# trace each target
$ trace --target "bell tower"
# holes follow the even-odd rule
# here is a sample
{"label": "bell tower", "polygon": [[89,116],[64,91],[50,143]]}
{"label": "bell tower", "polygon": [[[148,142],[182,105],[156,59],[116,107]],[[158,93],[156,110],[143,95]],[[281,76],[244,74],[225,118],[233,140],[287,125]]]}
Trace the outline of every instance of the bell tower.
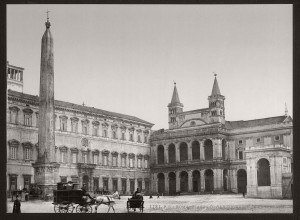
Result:
{"label": "bell tower", "polygon": [[216,79],[217,74],[214,74],[215,77],[212,91],[211,96],[208,97],[209,102],[209,106],[210,112],[211,123],[218,122],[225,124],[225,107],[224,103],[225,97],[222,95],[221,94],[218,84],[217,77]]}
{"label": "bell tower", "polygon": [[168,107],[169,113],[168,111],[169,121],[169,129],[177,128],[179,119],[177,115],[183,112],[183,104],[181,103],[180,102],[176,86],[176,84],[174,81],[174,88],[171,103],[169,103]]}

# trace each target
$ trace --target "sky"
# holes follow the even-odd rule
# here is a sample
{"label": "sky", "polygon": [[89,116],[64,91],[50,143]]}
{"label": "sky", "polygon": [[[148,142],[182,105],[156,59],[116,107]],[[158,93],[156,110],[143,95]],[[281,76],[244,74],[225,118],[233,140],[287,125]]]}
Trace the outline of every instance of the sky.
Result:
{"label": "sky", "polygon": [[168,105],[171,101],[175,80],[180,100],[184,106],[183,111],[208,108],[208,97],[211,93],[216,72],[221,94],[225,96],[225,116],[227,121],[248,120],[284,115],[286,103],[289,114],[293,114],[292,79],[293,75],[292,50],[292,5],[142,5],[42,5],[27,4],[25,5],[7,5],[7,59],[10,64],[24,68],[24,93],[35,95],[39,95],[39,82],[41,50],[41,39],[45,30],[46,10],[50,10],[49,17],[54,44],[54,73],[55,99],[88,106],[119,113],[135,116],[154,124],[153,129],[168,129]]}

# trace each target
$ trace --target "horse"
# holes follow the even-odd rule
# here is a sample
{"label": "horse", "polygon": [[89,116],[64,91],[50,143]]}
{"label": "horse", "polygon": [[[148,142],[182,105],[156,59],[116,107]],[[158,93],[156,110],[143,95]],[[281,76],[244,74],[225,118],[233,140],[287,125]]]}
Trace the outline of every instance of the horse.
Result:
{"label": "horse", "polygon": [[112,207],[113,210],[115,214],[115,210],[113,206],[115,205],[115,200],[113,199],[120,199],[120,196],[117,190],[115,193],[111,195],[107,195],[97,196],[95,199],[95,205],[96,205],[95,209],[95,213],[97,213],[97,209],[99,206],[99,205],[103,204],[109,206],[108,212],[107,213],[109,212]]}

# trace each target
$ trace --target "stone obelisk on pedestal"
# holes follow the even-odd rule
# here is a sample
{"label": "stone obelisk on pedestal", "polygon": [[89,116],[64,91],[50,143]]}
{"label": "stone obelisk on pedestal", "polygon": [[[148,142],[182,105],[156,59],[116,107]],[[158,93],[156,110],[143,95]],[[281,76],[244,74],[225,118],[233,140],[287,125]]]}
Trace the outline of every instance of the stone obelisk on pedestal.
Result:
{"label": "stone obelisk on pedestal", "polygon": [[45,197],[47,195],[51,195],[56,187],[56,183],[59,182],[58,176],[59,166],[55,159],[55,140],[54,95],[54,68],[53,45],[53,39],[50,30],[50,24],[49,19],[47,14],[46,30],[42,38],[41,47],[41,56],[40,79],[39,113],[39,120],[38,143],[37,150],[38,148],[38,157],[36,163],[33,164],[34,170],[34,176],[35,182],[39,185],[42,190],[42,197]]}

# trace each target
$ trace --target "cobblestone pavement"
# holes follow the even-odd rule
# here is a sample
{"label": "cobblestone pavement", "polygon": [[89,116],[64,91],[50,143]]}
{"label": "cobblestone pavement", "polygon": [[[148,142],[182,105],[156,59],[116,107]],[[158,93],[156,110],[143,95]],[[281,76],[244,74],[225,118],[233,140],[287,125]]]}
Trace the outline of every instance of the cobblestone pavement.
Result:
{"label": "cobblestone pavement", "polygon": [[[154,197],[150,200],[148,196],[144,198],[144,213],[292,213],[293,209],[293,200],[282,200],[260,199],[244,198],[239,194],[234,194],[232,195],[194,195],[178,196]],[[37,200],[35,201],[21,202],[21,209],[22,213],[54,213],[54,207],[51,201],[43,201]],[[116,213],[127,213],[126,203],[129,197],[124,195],[120,200],[116,200],[115,209]],[[104,205],[100,205],[97,211],[99,213],[106,213],[108,210],[108,206]],[[7,212],[11,214],[13,204],[14,203],[7,199]],[[111,209],[109,213],[114,213]],[[130,210],[130,212],[134,212],[134,210]],[[136,210],[137,214],[140,210]],[[95,210],[93,205],[93,211]]]}

